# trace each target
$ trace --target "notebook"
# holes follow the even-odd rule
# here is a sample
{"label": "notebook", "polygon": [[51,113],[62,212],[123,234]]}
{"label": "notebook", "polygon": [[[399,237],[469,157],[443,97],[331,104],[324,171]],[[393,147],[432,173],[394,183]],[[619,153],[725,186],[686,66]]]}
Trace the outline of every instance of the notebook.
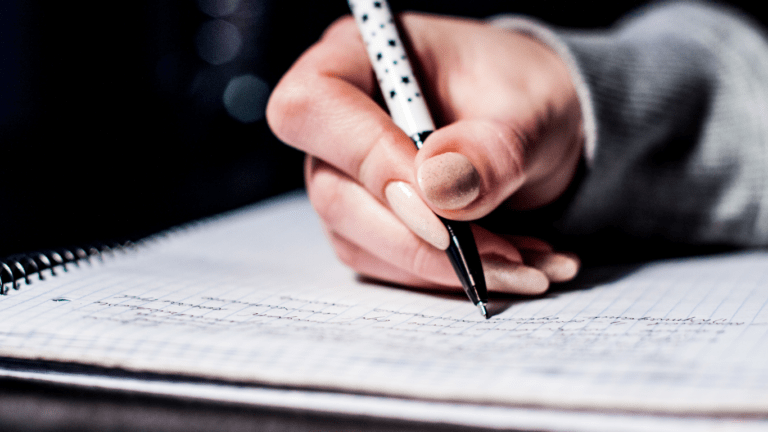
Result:
{"label": "notebook", "polygon": [[257,404],[271,404],[334,412],[346,412],[489,427],[565,430],[659,430],[659,421],[668,429],[687,429],[696,424],[727,430],[761,430],[768,424],[768,251],[757,251],[652,262],[630,267],[586,270],[578,281],[536,298],[497,297],[490,303],[491,318],[485,321],[461,293],[450,294],[396,287],[361,279],[338,262],[323,235],[305,195],[293,194],[174,230],[128,248],[57,271],[54,278],[48,270],[0,298],[0,375]]}

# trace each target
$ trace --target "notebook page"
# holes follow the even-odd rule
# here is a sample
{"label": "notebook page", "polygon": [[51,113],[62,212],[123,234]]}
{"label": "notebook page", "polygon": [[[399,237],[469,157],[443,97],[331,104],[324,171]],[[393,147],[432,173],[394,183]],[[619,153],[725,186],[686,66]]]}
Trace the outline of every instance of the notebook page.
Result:
{"label": "notebook page", "polygon": [[765,413],[768,409],[768,307],[768,254],[761,252],[650,263],[606,283],[529,300],[494,304],[499,313],[485,321],[463,296],[450,297],[362,283],[338,262],[325,242],[310,207],[302,196],[236,213],[153,242],[145,248],[31,285],[0,300],[0,356],[56,360],[302,388],[317,388],[439,400],[594,409],[649,409],[664,412],[699,412]]}

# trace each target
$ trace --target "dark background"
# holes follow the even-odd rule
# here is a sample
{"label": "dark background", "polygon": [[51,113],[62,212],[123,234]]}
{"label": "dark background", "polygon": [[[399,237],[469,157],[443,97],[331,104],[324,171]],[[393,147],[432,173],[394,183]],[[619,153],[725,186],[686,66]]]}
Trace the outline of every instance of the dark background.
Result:
{"label": "dark background", "polygon": [[[136,238],[182,222],[241,206],[302,185],[300,154],[275,140],[262,118],[234,119],[228,112],[221,98],[231,78],[251,74],[263,89],[251,103],[262,106],[264,97],[294,60],[337,17],[346,13],[345,1],[306,1],[240,0],[235,10],[218,17],[202,11],[227,2],[166,0],[122,2],[54,2],[3,0],[0,4],[0,255],[127,237]],[[246,430],[364,430],[368,431],[463,430],[364,418],[342,419],[316,413],[290,412],[91,390],[5,378],[0,381],[0,429],[9,431]],[[643,2],[548,0],[521,2],[482,0],[460,1],[425,1],[392,1],[396,8],[480,17],[502,12],[524,13],[561,26],[591,28],[608,26]],[[234,57],[214,64],[201,57],[201,36],[215,21],[240,33],[241,47]],[[737,5],[762,21],[756,3]]]}
{"label": "dark background", "polygon": [[[268,93],[296,57],[315,40],[330,22],[347,12],[345,1],[198,0],[166,0],[147,2],[52,2],[5,0],[0,5],[0,255],[102,240],[140,237],[178,223],[244,205],[302,185],[300,154],[275,140],[260,113]],[[556,25],[587,28],[606,27],[644,2],[606,2],[555,0],[523,1],[392,1],[395,8],[480,17],[502,12],[514,12],[538,17]],[[239,104],[258,107],[245,122],[236,119],[226,110],[222,95],[231,79],[248,74],[257,85]],[[222,29],[240,34],[240,49],[223,59],[205,60],[206,52],[216,52],[216,38],[209,38],[211,29]]]}

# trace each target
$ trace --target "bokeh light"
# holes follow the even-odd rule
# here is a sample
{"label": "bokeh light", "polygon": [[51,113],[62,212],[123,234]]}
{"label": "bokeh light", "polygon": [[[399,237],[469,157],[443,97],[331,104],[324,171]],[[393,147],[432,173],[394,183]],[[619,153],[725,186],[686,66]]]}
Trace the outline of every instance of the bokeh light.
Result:
{"label": "bokeh light", "polygon": [[236,57],[242,46],[242,38],[238,29],[236,26],[224,20],[217,19],[206,22],[202,25],[199,30],[196,37],[196,46],[199,56],[204,60],[213,65],[218,65],[226,63],[232,60]]}
{"label": "bokeh light", "polygon": [[244,123],[251,123],[259,120],[264,117],[267,102],[269,95],[269,87],[267,83],[261,79],[251,74],[246,74],[231,79],[224,90],[223,97],[223,103],[228,113],[234,118]]}
{"label": "bokeh light", "polygon": [[240,0],[198,0],[198,6],[201,11],[215,18],[226,16],[231,14],[237,10]]}

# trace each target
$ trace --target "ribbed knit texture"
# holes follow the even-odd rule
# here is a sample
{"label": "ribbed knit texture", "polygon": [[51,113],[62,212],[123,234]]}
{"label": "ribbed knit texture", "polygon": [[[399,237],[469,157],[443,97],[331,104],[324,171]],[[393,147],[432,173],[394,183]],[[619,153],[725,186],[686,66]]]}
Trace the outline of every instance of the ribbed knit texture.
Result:
{"label": "ribbed knit texture", "polygon": [[589,165],[568,204],[552,223],[559,234],[582,241],[614,235],[692,245],[768,246],[768,44],[762,31],[747,19],[731,11],[710,5],[695,3],[669,3],[640,11],[611,30],[585,33],[556,30],[588,89],[579,95],[591,99],[581,105],[595,111],[584,116],[593,116],[596,126],[596,141]]}

